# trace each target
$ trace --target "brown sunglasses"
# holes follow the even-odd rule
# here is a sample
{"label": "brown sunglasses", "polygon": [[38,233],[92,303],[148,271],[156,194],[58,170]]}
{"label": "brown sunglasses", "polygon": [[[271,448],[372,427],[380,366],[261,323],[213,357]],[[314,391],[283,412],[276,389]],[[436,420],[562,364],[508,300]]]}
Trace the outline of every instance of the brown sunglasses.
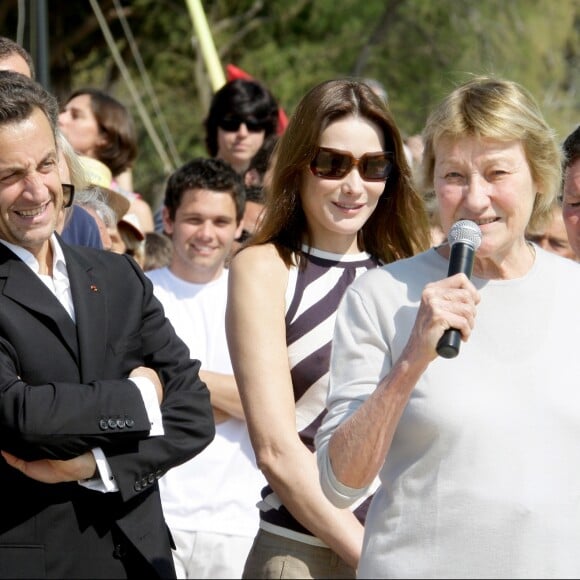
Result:
{"label": "brown sunglasses", "polygon": [[319,147],[313,159],[310,164],[310,169],[313,175],[326,179],[332,179],[336,180],[344,178],[355,167],[357,167],[362,178],[367,181],[385,181],[392,170],[394,158],[394,153],[386,151],[366,154],[359,158],[356,158],[349,153],[329,148]]}

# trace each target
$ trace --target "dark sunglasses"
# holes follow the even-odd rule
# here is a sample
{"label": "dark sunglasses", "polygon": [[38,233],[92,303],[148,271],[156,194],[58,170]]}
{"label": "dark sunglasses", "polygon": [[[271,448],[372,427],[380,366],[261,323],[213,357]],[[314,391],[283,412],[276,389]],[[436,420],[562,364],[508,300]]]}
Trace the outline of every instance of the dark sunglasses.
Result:
{"label": "dark sunglasses", "polygon": [[310,169],[313,175],[326,179],[341,179],[348,175],[353,168],[357,167],[362,178],[367,181],[385,181],[393,168],[394,153],[390,152],[368,153],[357,159],[349,153],[329,148],[320,147],[310,164]]}
{"label": "dark sunglasses", "polygon": [[63,196],[63,207],[67,208],[71,206],[73,202],[74,198],[75,188],[73,184],[62,184]]}
{"label": "dark sunglasses", "polygon": [[246,119],[233,117],[231,118],[223,118],[218,121],[218,126],[223,130],[227,132],[237,132],[239,129],[242,123],[245,124],[249,132],[260,132],[266,129],[267,121],[252,119]]}

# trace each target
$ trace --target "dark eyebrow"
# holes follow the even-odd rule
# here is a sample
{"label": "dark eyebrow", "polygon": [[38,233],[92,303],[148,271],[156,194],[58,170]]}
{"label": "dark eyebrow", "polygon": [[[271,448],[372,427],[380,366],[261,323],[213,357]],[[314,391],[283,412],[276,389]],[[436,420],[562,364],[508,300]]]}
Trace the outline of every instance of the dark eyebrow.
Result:
{"label": "dark eyebrow", "polygon": [[38,165],[42,165],[42,164],[47,162],[48,161],[54,161],[58,163],[58,153],[56,149],[54,149],[45,154],[45,155],[40,161]]}
{"label": "dark eyebrow", "polygon": [[[36,167],[38,167],[47,162],[52,161],[58,164],[58,154],[55,148],[47,152],[38,163]],[[26,173],[26,168],[19,165],[7,165],[3,167],[0,163],[0,172],[8,172],[21,174]]]}
{"label": "dark eyebrow", "polygon": [[72,105],[68,105],[67,103],[62,109],[62,111],[78,112],[82,112],[83,110],[82,108]]}

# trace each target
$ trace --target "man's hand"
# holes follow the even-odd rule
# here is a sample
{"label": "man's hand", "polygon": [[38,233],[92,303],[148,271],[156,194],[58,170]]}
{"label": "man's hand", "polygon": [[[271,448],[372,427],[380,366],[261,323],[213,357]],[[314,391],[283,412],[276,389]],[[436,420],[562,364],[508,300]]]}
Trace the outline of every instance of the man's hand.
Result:
{"label": "man's hand", "polygon": [[147,367],[141,366],[133,369],[129,375],[130,378],[139,377],[143,377],[147,378],[152,382],[155,387],[159,404],[161,405],[163,398],[163,386],[159,377],[156,371],[152,369]]}
{"label": "man's hand", "polygon": [[90,451],[70,460],[51,460],[47,459],[31,461],[25,461],[16,457],[5,451],[0,451],[3,457],[8,464],[30,478],[47,484],[78,481],[94,477],[97,469],[96,462],[93,455]]}

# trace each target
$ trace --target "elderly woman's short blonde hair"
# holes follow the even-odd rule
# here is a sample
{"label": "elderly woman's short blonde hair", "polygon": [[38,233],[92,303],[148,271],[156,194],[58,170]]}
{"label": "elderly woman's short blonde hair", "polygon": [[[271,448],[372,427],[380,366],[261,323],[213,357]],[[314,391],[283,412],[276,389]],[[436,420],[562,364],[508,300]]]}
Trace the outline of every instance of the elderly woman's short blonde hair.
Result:
{"label": "elderly woman's short blonde hair", "polygon": [[478,76],[466,82],[451,92],[429,116],[423,133],[425,145],[421,177],[425,190],[432,190],[434,181],[435,149],[441,138],[459,139],[468,136],[506,141],[521,141],[533,178],[539,186],[529,224],[531,228],[543,222],[550,216],[552,205],[560,192],[562,156],[555,133],[546,122],[537,103],[529,91],[516,82],[484,76]]}

